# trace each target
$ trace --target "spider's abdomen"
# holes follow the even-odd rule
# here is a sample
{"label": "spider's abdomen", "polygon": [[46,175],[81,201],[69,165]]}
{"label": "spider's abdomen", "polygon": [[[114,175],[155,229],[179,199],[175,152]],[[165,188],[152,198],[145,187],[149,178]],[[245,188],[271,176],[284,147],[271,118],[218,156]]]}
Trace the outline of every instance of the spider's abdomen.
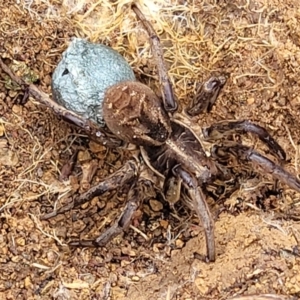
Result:
{"label": "spider's abdomen", "polygon": [[105,122],[109,129],[119,138],[127,142],[142,146],[158,146],[163,144],[169,138],[171,131],[170,121],[166,113],[163,108],[160,100],[151,89],[142,83],[125,81],[111,87],[106,91],[103,106],[103,114]]}

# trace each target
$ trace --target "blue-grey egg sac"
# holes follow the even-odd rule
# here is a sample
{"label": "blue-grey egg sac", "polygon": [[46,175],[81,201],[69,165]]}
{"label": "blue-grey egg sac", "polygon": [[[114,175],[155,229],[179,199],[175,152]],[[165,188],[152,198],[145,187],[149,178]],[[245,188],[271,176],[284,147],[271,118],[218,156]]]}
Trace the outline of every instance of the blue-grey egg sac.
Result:
{"label": "blue-grey egg sac", "polygon": [[102,105],[106,89],[117,83],[128,80],[132,81],[136,80],[133,72],[130,66],[127,62],[118,52],[107,46],[100,44],[91,43],[83,39],[74,38],[67,49],[62,55],[62,59],[59,63],[54,72],[52,78],[52,91],[53,99],[65,108],[74,112],[103,126],[105,125],[102,113]]}

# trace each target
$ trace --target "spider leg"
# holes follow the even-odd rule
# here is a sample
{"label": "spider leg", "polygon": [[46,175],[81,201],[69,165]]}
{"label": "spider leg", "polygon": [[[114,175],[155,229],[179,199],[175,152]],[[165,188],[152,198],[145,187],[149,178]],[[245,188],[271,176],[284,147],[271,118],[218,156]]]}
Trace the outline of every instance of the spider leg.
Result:
{"label": "spider leg", "polygon": [[226,79],[223,75],[218,77],[213,77],[209,78],[206,82],[203,83],[198,85],[195,96],[186,111],[190,116],[194,116],[199,114],[207,112],[206,113],[210,112],[213,106],[216,101],[221,90],[225,84],[226,83]]}
{"label": "spider leg", "polygon": [[109,228],[100,235],[100,236],[93,240],[75,240],[70,242],[69,245],[74,246],[95,247],[100,247],[106,245],[108,242],[121,233],[129,226],[135,212],[143,201],[147,198],[151,198],[156,194],[155,189],[153,185],[154,183],[146,176],[145,178],[142,171],[140,177],[132,185],[127,197],[127,203],[125,208],[123,212],[116,222]]}
{"label": "spider leg", "polygon": [[203,136],[207,140],[217,140],[222,138],[233,133],[240,133],[238,134],[248,133],[248,132],[256,135],[260,140],[266,144],[269,148],[280,160],[286,160],[286,155],[283,149],[267,131],[266,129],[262,127],[247,120],[243,120],[241,121],[222,121],[215,124],[209,127],[202,129]]}
{"label": "spider leg", "polygon": [[123,143],[113,135],[108,133],[101,127],[94,122],[85,119],[81,116],[73,112],[68,110],[51,99],[47,94],[40,90],[33,84],[28,84],[21,78],[16,76],[2,60],[0,57],[0,67],[6,74],[10,76],[12,80],[16,82],[21,87],[32,97],[37,101],[42,104],[54,111],[55,114],[60,116],[70,122],[85,130],[93,139],[106,146],[111,148],[115,148],[120,146]]}
{"label": "spider leg", "polygon": [[139,206],[142,196],[139,192],[138,186],[135,186],[129,191],[128,198],[129,199],[123,212],[117,221],[109,228],[100,235],[100,236],[93,240],[74,240],[68,243],[71,246],[96,247],[105,246],[108,242],[121,233],[128,227],[135,212]]}
{"label": "spider leg", "polygon": [[208,206],[206,202],[205,196],[202,190],[199,186],[196,178],[184,170],[180,166],[176,168],[176,171],[183,181],[183,184],[186,188],[188,192],[189,198],[191,199],[191,203],[188,203],[197,214],[201,221],[202,221],[205,233],[206,240],[206,244],[208,260],[211,262],[215,261],[216,255],[214,233],[214,223]]}
{"label": "spider leg", "polygon": [[271,174],[274,178],[279,180],[298,192],[300,192],[300,180],[298,179],[292,174],[271,160],[249,147],[242,145],[236,145],[234,146],[230,146],[228,147],[224,146],[218,147],[223,150],[231,153],[236,156],[240,160],[249,161],[260,168],[267,173]]}
{"label": "spider leg", "polygon": [[166,111],[173,111],[177,110],[178,105],[177,100],[174,94],[171,82],[169,78],[163,54],[163,51],[160,42],[160,40],[150,22],[146,19],[144,15],[134,2],[131,7],[139,19],[142,23],[148,34],[150,38],[152,52],[155,58],[157,65],[158,73],[161,86],[162,84],[163,94],[163,99],[164,107]]}
{"label": "spider leg", "polygon": [[45,220],[51,218],[68,211],[75,207],[77,207],[91,200],[97,196],[102,195],[106,192],[114,190],[123,185],[133,183],[136,179],[138,167],[134,161],[128,161],[125,165],[107,178],[103,181],[99,183],[95,186],[91,188],[86,192],[81,195],[76,195],[71,203],[63,206],[58,209],[52,212],[41,216],[40,219]]}

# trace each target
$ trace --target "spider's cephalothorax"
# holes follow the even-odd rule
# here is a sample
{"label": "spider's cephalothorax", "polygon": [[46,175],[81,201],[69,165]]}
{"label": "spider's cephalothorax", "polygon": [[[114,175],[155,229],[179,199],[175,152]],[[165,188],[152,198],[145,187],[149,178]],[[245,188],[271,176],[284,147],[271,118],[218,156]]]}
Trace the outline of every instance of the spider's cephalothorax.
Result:
{"label": "spider's cephalothorax", "polygon": [[[94,240],[84,240],[72,241],[69,245],[78,246],[102,246],[115,236],[127,228],[135,211],[139,205],[147,196],[145,189],[152,181],[142,176],[142,169],[148,167],[152,172],[153,176],[159,177],[164,187],[172,186],[174,192],[166,191],[165,195],[166,199],[173,197],[172,202],[184,199],[191,208],[196,212],[203,224],[206,240],[208,260],[214,262],[216,255],[214,237],[214,225],[204,194],[205,187],[217,178],[224,181],[230,172],[226,169],[226,158],[233,155],[240,161],[249,161],[267,173],[300,192],[300,183],[297,178],[275,163],[249,147],[233,142],[224,142],[222,146],[215,147],[211,155],[207,156],[201,145],[200,137],[195,134],[191,128],[192,120],[187,116],[182,116],[179,121],[173,113],[178,107],[163,59],[163,55],[159,40],[150,24],[135,4],[131,6],[151,37],[152,50],[157,62],[159,76],[162,89],[162,98],[158,97],[150,88],[136,81],[123,81],[107,87],[103,102],[103,117],[107,128],[99,127],[94,123],[86,122],[78,115],[48,101],[48,105],[60,114],[95,134],[103,144],[113,147],[121,141],[134,144],[139,147],[142,161],[130,160],[120,169],[93,188],[81,195],[74,196],[72,205],[64,206],[57,210],[41,217],[45,219],[66,211],[108,191],[125,186],[130,187],[126,206],[123,212],[114,225],[107,230]],[[262,127],[247,120],[240,121],[224,121],[202,129],[202,138],[208,141],[217,140],[233,132],[242,133],[248,132],[257,135],[259,139],[267,145],[272,153],[280,160],[285,160],[285,154],[283,150],[267,131]],[[197,89],[195,97],[186,112],[190,116],[205,112],[209,112],[225,82],[225,78],[221,76],[211,78]]]}
{"label": "spider's cephalothorax", "polygon": [[109,129],[119,138],[124,141],[142,146],[152,145],[159,146],[166,142],[171,133],[171,127],[169,118],[160,100],[150,88],[139,82],[125,82],[127,81],[114,85],[106,91],[103,107],[104,120]]}

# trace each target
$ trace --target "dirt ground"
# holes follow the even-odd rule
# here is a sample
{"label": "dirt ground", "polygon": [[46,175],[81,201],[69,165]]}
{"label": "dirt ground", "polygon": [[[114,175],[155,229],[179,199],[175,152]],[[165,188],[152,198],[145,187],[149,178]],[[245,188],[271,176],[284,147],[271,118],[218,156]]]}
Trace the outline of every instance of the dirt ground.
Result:
{"label": "dirt ground", "polygon": [[[51,210],[72,193],[81,193],[119,168],[130,156],[130,152],[119,149],[108,149],[89,140],[84,132],[56,117],[51,111],[33,99],[22,105],[23,93],[0,69],[0,299],[230,299],[236,296],[256,294],[272,294],[283,295],[276,299],[300,299],[300,195],[270,176],[248,166],[242,166],[238,177],[240,188],[229,197],[217,200],[208,199],[215,222],[215,236],[217,248],[217,262],[207,264],[200,259],[206,252],[203,231],[196,215],[179,205],[172,210],[157,197],[144,204],[130,229],[103,248],[68,248],[68,241],[77,237],[94,237],[117,217],[124,205],[124,195],[117,193],[94,199],[90,203],[49,220],[41,221],[38,217]],[[196,85],[213,74],[225,74],[228,80],[211,114],[192,118],[195,125],[206,126],[220,120],[250,120],[266,127],[287,153],[286,168],[296,176],[299,172],[300,114],[300,5],[298,0],[259,0],[217,1],[151,1],[145,0],[139,2],[143,11],[160,36],[169,70],[181,108],[186,106],[192,98]],[[130,8],[130,1],[22,1],[5,0],[0,3],[0,56],[18,76],[22,76],[50,95],[51,75],[72,37],[85,37],[92,41],[104,43],[116,49],[129,61],[138,77],[146,83],[154,86],[158,83],[146,33]],[[79,152],[75,167],[69,179],[65,181],[60,180],[60,171],[77,149]],[[268,151],[254,136],[235,137],[269,155]],[[85,177],[87,171],[95,164],[98,168],[92,182]]]}

